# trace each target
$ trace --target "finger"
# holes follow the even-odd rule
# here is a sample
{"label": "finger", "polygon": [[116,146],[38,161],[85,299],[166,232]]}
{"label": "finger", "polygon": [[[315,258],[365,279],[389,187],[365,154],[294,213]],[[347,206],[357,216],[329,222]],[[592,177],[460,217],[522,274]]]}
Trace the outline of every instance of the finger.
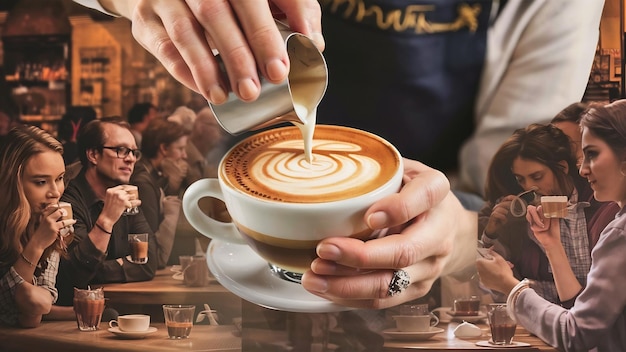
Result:
{"label": "finger", "polygon": [[218,64],[212,52],[205,34],[205,28],[196,20],[197,14],[187,7],[181,6],[179,12],[168,11],[164,12],[162,19],[164,26],[166,32],[183,62],[182,66],[184,75],[188,73],[192,77],[198,92],[210,101],[217,104],[222,103],[226,100],[228,89],[221,76]]}
{"label": "finger", "polygon": [[407,159],[403,159],[405,175],[405,184],[400,192],[389,196],[377,202],[368,209],[364,217],[369,227],[374,229],[378,229],[403,224],[436,205],[442,201],[448,193],[450,188],[449,182],[445,175],[439,171],[431,168],[419,162]]}
{"label": "finger", "polygon": [[325,238],[317,247],[317,253],[320,258],[336,262],[345,266],[367,269],[378,269],[385,268],[392,269],[406,267],[432,256],[444,256],[450,253],[452,246],[450,239],[435,235],[448,231],[448,222],[441,218],[443,214],[434,211],[418,217],[408,226],[404,229],[403,234],[388,235],[371,241],[363,242],[357,239],[342,237]]}
{"label": "finger", "polygon": [[[196,83],[189,67],[179,52],[176,45],[166,30],[164,23],[170,23],[170,28],[174,18],[181,19],[189,16],[189,9],[181,2],[177,1],[165,6],[160,6],[146,2],[142,2],[133,13],[132,20],[132,33],[137,42],[159,60],[170,74],[176,79],[189,88],[201,94],[207,98],[207,92],[199,89]],[[218,81],[218,76],[213,75],[206,78],[208,80]],[[204,56],[203,62],[213,56],[209,51]],[[186,49],[189,50],[202,50],[203,46]],[[159,11],[158,14],[152,11]]]}
{"label": "finger", "polygon": [[273,18],[271,11],[266,2],[258,1],[254,2],[250,1],[236,1],[230,1],[239,18],[248,18],[241,23],[244,32],[255,58],[260,72],[271,82],[278,83],[286,79],[289,71],[289,60],[282,35],[277,29],[277,25]]}
{"label": "finger", "polygon": [[[187,0],[190,10],[196,17],[218,52],[227,72],[230,84],[230,88],[242,101],[254,101],[260,93],[260,82],[257,72],[257,66],[264,67],[267,57],[259,57],[257,62],[248,43],[255,41],[264,41],[263,45],[268,45],[273,48],[266,50],[283,51],[282,59],[287,63],[287,55],[278,30],[273,21],[267,2],[259,1],[243,1],[239,6],[252,12],[251,8],[258,12],[242,13],[235,13],[229,2],[225,0],[206,1],[202,0]],[[242,27],[247,27],[260,37],[248,37],[242,32]]]}
{"label": "finger", "polygon": [[431,261],[425,261],[404,269],[410,277],[410,285],[395,296],[390,296],[388,290],[394,274],[394,270],[377,270],[362,275],[352,276],[321,276],[309,271],[304,274],[302,280],[302,286],[314,294],[340,304],[354,307],[379,309],[399,304],[408,300],[424,296],[430,289],[437,275],[437,270],[432,269],[438,265]]}
{"label": "finger", "polygon": [[284,15],[290,27],[293,31],[301,33],[307,36],[313,40],[319,50],[323,51],[325,47],[324,39],[322,34],[321,19],[321,9],[318,1],[314,0],[303,0],[299,1],[287,0],[274,0],[273,3]]}
{"label": "finger", "polygon": [[311,271],[318,275],[335,275],[339,276],[360,275],[367,273],[371,273],[372,269],[363,269],[344,266],[336,263],[336,262],[324,260],[317,257],[311,264]]}

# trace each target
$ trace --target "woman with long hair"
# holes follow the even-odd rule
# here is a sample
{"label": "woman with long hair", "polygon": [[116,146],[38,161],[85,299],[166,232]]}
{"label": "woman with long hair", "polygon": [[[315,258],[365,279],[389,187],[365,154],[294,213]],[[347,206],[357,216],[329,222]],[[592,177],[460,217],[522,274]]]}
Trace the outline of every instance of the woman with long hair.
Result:
{"label": "woman with long hair", "polygon": [[[517,130],[497,151],[489,168],[486,186],[487,203],[479,215],[479,237],[486,246],[492,246],[512,264],[515,275],[520,278],[525,277],[532,280],[533,286],[539,295],[551,302],[571,306],[576,295],[585,284],[587,274],[591,264],[590,253],[601,229],[596,232],[590,231],[589,224],[599,222],[594,218],[597,208],[589,207],[588,198],[589,188],[584,179],[578,174],[575,157],[572,151],[569,137],[558,128],[552,125],[532,124],[526,128]],[[553,268],[550,264],[543,244],[534,234],[526,218],[526,204],[519,199],[526,192],[535,196],[526,198],[530,204],[537,204],[540,196],[557,195],[568,196],[568,215],[563,221],[563,261],[559,262],[562,266],[571,268],[571,281],[575,291],[572,295],[569,289],[567,296],[559,292],[553,276]],[[613,217],[604,220],[602,229]]]}
{"label": "woman with long hair", "polygon": [[76,221],[72,219],[61,220],[63,216],[67,215],[66,211],[57,205],[65,188],[63,179],[65,170],[62,154],[63,150],[61,144],[48,133],[34,126],[18,126],[10,131],[0,151],[0,194],[0,246],[0,324],[25,327],[33,327],[38,325],[45,314],[51,319],[69,319],[74,317],[70,307],[59,307],[53,306],[58,296],[55,285],[60,255],[63,251],[65,243],[62,237]]}
{"label": "woman with long hair", "polygon": [[[626,100],[621,100],[605,106],[592,106],[581,119],[583,160],[579,174],[587,179],[597,201],[616,202],[621,210],[602,232],[592,254],[592,264],[587,277],[587,285],[583,288],[570,309],[551,303],[539,296],[525,280],[519,281],[501,256],[494,253],[492,259],[477,259],[477,267],[482,283],[491,289],[507,295],[508,309],[517,322],[549,344],[563,350],[626,351],[626,281],[623,276],[626,265],[626,219],[624,207],[626,203]],[[559,241],[560,231],[554,231],[562,225],[558,219],[547,219],[533,207],[529,207],[529,219],[537,235],[550,238],[553,243]],[[555,279],[563,273],[558,270],[554,270]]]}

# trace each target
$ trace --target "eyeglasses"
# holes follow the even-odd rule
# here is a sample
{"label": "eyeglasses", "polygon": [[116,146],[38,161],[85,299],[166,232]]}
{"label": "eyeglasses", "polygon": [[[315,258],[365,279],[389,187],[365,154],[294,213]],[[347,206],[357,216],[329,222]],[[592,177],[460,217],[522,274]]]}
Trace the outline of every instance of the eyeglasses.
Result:
{"label": "eyeglasses", "polygon": [[122,159],[126,158],[131,152],[138,161],[141,158],[142,154],[140,150],[138,149],[131,149],[126,147],[120,146],[116,147],[106,146],[102,146],[103,149],[108,149],[113,150],[116,152],[117,158]]}

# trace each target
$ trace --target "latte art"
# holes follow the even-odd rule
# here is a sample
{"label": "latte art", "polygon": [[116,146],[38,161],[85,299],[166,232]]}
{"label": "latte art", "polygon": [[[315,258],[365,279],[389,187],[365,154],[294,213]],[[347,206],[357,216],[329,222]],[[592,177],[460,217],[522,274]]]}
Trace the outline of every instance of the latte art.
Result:
{"label": "latte art", "polygon": [[[237,188],[261,198],[279,201],[317,203],[349,198],[373,191],[392,178],[399,162],[393,147],[379,138],[366,132],[349,129],[345,132],[336,133],[344,127],[320,125],[316,128],[313,143],[312,163],[305,159],[302,137],[298,129],[289,127],[267,131],[251,137],[249,143],[245,141],[229,152],[221,169],[223,178]],[[380,164],[389,162],[389,167]]]}
{"label": "latte art", "polygon": [[371,184],[378,177],[381,167],[377,161],[367,156],[358,154],[362,151],[358,145],[333,141],[315,140],[313,144],[313,160],[311,164],[306,161],[303,152],[303,143],[294,141],[279,143],[269,148],[256,159],[250,170],[251,179],[263,179],[264,186],[273,191],[288,194],[292,197],[305,196],[331,196],[339,192],[345,192],[356,185]]}

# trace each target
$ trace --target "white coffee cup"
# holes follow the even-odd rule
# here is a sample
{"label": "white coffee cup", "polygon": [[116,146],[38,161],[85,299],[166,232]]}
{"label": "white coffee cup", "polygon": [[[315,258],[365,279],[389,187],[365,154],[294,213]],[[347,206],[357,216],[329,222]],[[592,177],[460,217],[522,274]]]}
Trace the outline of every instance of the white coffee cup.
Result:
{"label": "white coffee cup", "polygon": [[[277,128],[258,133],[243,140],[226,153],[219,165],[218,179],[201,179],[188,187],[183,197],[183,208],[185,216],[193,227],[207,237],[237,244],[247,244],[268,262],[290,272],[302,273],[308,269],[312,260],[316,257],[315,248],[318,242],[327,237],[348,236],[365,240],[371,237],[373,231],[369,229],[364,220],[366,209],[379,200],[400,190],[403,174],[402,156],[393,145],[383,139],[368,132],[340,126],[318,125],[315,129],[313,145],[313,166],[305,162],[301,132],[295,127]],[[213,197],[224,201],[234,222],[226,223],[209,218],[198,206],[198,201],[204,197]],[[267,168],[254,165],[259,160],[267,161]]]}
{"label": "white coffee cup", "polygon": [[122,315],[118,316],[117,320],[113,320],[109,321],[109,325],[111,328],[118,327],[120,331],[127,332],[137,332],[148,331],[150,324],[150,316],[141,314],[133,314],[129,315]]}
{"label": "white coffee cup", "polygon": [[433,314],[431,313],[427,315],[395,315],[391,317],[396,321],[397,331],[408,332],[423,332],[430,331],[431,327],[435,326],[439,323],[439,319]]}

